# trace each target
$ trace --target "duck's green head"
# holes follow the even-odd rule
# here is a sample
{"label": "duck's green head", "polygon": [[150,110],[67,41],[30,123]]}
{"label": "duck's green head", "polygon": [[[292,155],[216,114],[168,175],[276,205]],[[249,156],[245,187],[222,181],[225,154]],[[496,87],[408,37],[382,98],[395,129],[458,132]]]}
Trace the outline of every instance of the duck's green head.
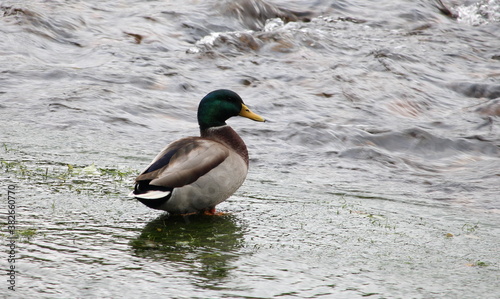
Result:
{"label": "duck's green head", "polygon": [[246,105],[243,102],[239,95],[232,91],[224,89],[220,89],[211,92],[204,97],[199,104],[197,117],[199,125],[202,130],[214,127],[225,125],[225,121],[231,117],[239,115],[257,121],[265,121],[264,118],[250,111]]}

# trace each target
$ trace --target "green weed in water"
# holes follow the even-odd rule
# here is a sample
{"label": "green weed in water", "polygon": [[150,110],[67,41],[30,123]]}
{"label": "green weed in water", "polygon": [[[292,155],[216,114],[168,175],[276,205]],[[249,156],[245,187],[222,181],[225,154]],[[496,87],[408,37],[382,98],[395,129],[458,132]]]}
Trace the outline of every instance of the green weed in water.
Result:
{"label": "green weed in water", "polygon": [[469,233],[473,233],[479,228],[479,224],[477,223],[473,224],[467,223],[462,226],[462,231]]}
{"label": "green weed in water", "polygon": [[32,237],[37,234],[37,230],[35,229],[26,229],[24,230],[20,230],[15,233],[22,238],[28,238],[28,239]]}
{"label": "green weed in water", "polygon": [[62,163],[40,162],[17,160],[8,160],[2,159],[0,162],[0,170],[11,175],[11,177],[21,181],[27,180],[33,185],[45,186],[53,192],[60,192],[64,190],[79,194],[121,194],[124,192],[120,188],[123,184],[128,184],[127,179],[137,174],[136,170],[128,169],[108,168],[102,167],[98,168],[93,163],[86,166],[77,166],[70,164]]}
{"label": "green weed in water", "polygon": [[487,267],[490,265],[488,264],[487,263],[483,261],[477,260],[478,261],[473,261],[466,264],[467,266],[472,267]]}

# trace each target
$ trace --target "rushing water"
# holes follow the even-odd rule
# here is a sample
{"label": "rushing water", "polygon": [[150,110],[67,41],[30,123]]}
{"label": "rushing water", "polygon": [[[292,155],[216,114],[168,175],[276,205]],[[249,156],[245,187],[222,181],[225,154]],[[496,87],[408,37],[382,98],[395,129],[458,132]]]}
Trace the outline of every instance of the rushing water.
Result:
{"label": "rushing water", "polygon": [[[9,187],[16,192],[16,292],[8,291],[7,274],[1,280],[0,293],[4,298],[383,298],[495,298],[500,292],[500,125],[500,1],[324,1],[84,1],[3,1],[0,5],[0,107],[1,213],[6,218]],[[227,216],[169,217],[126,197],[134,177],[164,145],[180,137],[197,135],[196,110],[199,100],[211,90],[225,88],[237,91],[252,110],[270,120],[264,124],[236,118],[228,121],[247,143],[251,157],[249,176],[238,192],[219,207]],[[0,263],[3,273],[10,265],[7,246],[2,246]],[[7,244],[8,230],[2,221],[2,243]]]}

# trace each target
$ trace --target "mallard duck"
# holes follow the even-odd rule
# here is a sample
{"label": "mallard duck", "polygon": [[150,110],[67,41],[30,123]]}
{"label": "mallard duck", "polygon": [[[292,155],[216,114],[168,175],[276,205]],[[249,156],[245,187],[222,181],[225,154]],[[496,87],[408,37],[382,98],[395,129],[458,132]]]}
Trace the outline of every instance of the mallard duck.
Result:
{"label": "mallard duck", "polygon": [[213,91],[206,95],[199,104],[197,116],[201,136],[183,138],[172,143],[163,149],[136,179],[135,189],[128,195],[134,197],[147,206],[154,209],[164,210],[172,214],[187,214],[203,212],[209,214],[215,214],[215,206],[230,197],[243,183],[247,175],[249,160],[247,148],[244,142],[240,137],[225,121],[231,117],[242,116],[257,121],[264,122],[264,118],[250,111],[238,94],[229,90],[222,89]]}

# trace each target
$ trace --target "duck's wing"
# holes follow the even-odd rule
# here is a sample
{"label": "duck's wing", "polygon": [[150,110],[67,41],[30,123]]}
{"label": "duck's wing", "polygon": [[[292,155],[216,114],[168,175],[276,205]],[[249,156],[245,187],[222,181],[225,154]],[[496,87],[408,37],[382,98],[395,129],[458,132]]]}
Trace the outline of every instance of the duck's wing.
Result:
{"label": "duck's wing", "polygon": [[191,137],[179,140],[171,144],[164,149],[160,153],[146,169],[143,173],[136,178],[136,182],[140,184],[142,182],[149,185],[167,188],[171,188],[180,187],[194,182],[200,177],[207,173],[225,160],[229,155],[229,150],[225,145],[213,140],[196,137]]}

